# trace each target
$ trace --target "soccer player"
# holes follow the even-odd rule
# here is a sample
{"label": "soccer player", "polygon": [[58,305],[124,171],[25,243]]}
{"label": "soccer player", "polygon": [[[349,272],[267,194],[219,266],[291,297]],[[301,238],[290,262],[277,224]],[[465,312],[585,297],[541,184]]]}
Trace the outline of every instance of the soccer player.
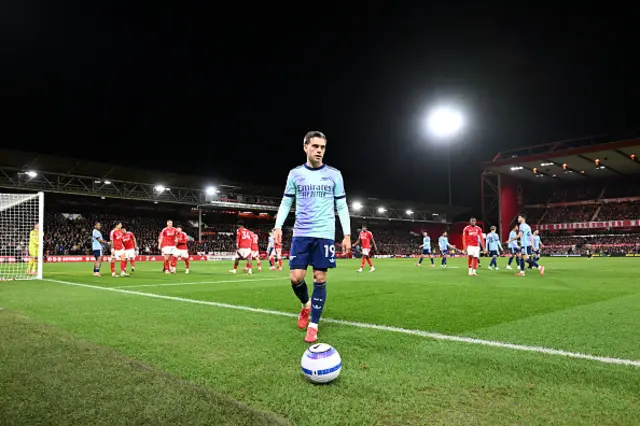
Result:
{"label": "soccer player", "polygon": [[511,265],[515,257],[516,259],[516,264],[519,268],[520,261],[519,259],[520,253],[517,240],[518,226],[516,223],[511,231],[509,235],[508,246],[511,255],[508,262],[506,269],[510,270],[512,269]]}
{"label": "soccer player", "polygon": [[375,251],[377,251],[377,247],[374,238],[372,234],[368,229],[366,225],[363,225],[358,240],[354,243],[352,243],[352,246],[356,246],[361,243],[362,251],[362,256],[361,265],[357,272],[362,272],[366,260],[370,268],[369,272],[374,272],[375,269],[370,258],[370,253],[372,245]]}
{"label": "soccer player", "polygon": [[182,226],[178,225],[176,228],[176,249],[175,254],[173,257],[172,269],[175,271],[176,270],[177,260],[184,260],[185,264],[185,274],[189,274],[190,268],[190,261],[188,251],[188,242],[189,238],[187,234],[183,231]]}
{"label": "soccer player", "polygon": [[[250,231],[252,240],[251,247],[251,257],[252,261],[256,261],[257,263],[258,268],[258,272],[262,272],[260,255],[259,248],[259,237],[257,233]],[[247,268],[250,266],[249,261],[247,261]]]}
{"label": "soccer player", "polygon": [[496,232],[497,229],[496,226],[490,226],[490,232],[486,238],[486,245],[490,255],[492,258],[488,269],[492,270],[494,266],[496,270],[500,270],[498,266],[497,261],[498,256],[504,251],[498,235]]}
{"label": "soccer player", "polygon": [[122,230],[123,234],[123,242],[125,253],[125,272],[126,270],[126,264],[128,260],[131,264],[131,271],[135,273],[135,265],[136,251],[138,247],[136,239],[134,235],[131,231],[127,231],[123,226]]}
{"label": "soccer player", "polygon": [[428,235],[428,231],[423,231],[423,242],[424,243],[419,246],[422,250],[421,254],[420,259],[416,265],[417,266],[421,266],[422,263],[425,255],[429,255],[431,262],[431,266],[433,267],[435,266],[434,262],[434,258],[431,252],[431,239]]}
{"label": "soccer player", "polygon": [[[533,245],[532,243],[533,249],[533,258],[537,263],[540,259],[540,255],[541,249],[545,246],[541,243],[541,239],[539,235],[539,230],[535,230],[533,233]],[[528,269],[532,269],[534,267],[530,264],[528,268]]]}
{"label": "soccer player", "polygon": [[239,220],[236,241],[236,255],[234,261],[234,268],[228,272],[235,274],[237,270],[240,260],[247,260],[248,266],[247,271],[250,276],[252,273],[251,250],[252,240],[251,231],[244,227],[244,222]]}
{"label": "soccer player", "polygon": [[95,260],[94,265],[93,275],[99,277],[101,276],[100,271],[102,259],[103,251],[103,244],[108,244],[107,240],[104,240],[100,230],[101,226],[100,222],[96,222],[92,234],[92,254]]}
{"label": "soccer player", "polygon": [[29,256],[27,272],[28,275],[37,275],[38,260],[39,252],[39,242],[40,232],[38,222],[34,226],[33,230],[30,231],[29,246],[28,248],[29,252]]}
{"label": "soccer player", "polygon": [[463,250],[466,252],[468,259],[469,276],[476,276],[477,274],[478,259],[480,255],[480,249],[482,245],[482,251],[486,251],[484,243],[481,238],[478,237],[482,235],[482,229],[476,225],[476,220],[473,216],[470,220],[469,225],[463,229]]}
{"label": "soccer player", "polygon": [[282,232],[276,233],[274,228],[273,232],[274,242],[275,261],[276,260],[278,264],[278,271],[282,271]]}
{"label": "soccer player", "polygon": [[455,250],[455,247],[449,244],[448,239],[448,234],[445,230],[438,240],[438,243],[441,255],[441,268],[447,268],[447,263],[448,253],[449,249]]}
{"label": "soccer player", "polygon": [[525,262],[529,263],[540,271],[540,276],[544,275],[544,266],[539,265],[535,260],[530,258],[532,253],[533,237],[530,226],[526,222],[526,217],[523,213],[518,216],[519,227],[519,231],[516,238],[520,238],[522,254],[520,259],[519,272],[516,276],[525,276],[524,266]]}
{"label": "soccer player", "polygon": [[158,247],[164,257],[164,273],[175,273],[175,268],[172,267],[173,259],[176,249],[176,238],[177,230],[173,226],[173,221],[169,219],[166,223],[167,225],[161,232],[158,239]]}
{"label": "soccer player", "polygon": [[118,221],[115,227],[111,232],[110,237],[111,260],[110,262],[112,277],[117,277],[115,270],[115,264],[116,260],[120,260],[120,276],[127,276],[126,269],[125,251],[124,248],[122,226],[123,228],[122,222]]}
{"label": "soccer player", "polygon": [[273,271],[274,270],[276,269],[274,260],[275,252],[274,238],[273,234],[273,230],[272,229],[269,233],[267,251],[267,257],[270,265],[269,269]]}
{"label": "soccer player", "polygon": [[[283,226],[295,199],[296,204],[295,223],[289,260],[290,270],[290,279],[293,291],[302,304],[297,326],[303,329],[307,327],[305,340],[308,344],[318,340],[318,326],[327,297],[327,270],[336,267],[335,230],[335,210],[337,210],[343,233],[342,249],[346,253],[351,251],[350,220],[342,174],[337,170],[323,163],[327,142],[326,136],[320,131],[311,131],[306,134],[303,141],[303,147],[307,158],[306,163],[290,171],[288,176],[283,198],[276,218],[275,231],[276,241],[281,238]],[[314,289],[310,300],[305,279],[309,264],[313,269],[313,277]]]}

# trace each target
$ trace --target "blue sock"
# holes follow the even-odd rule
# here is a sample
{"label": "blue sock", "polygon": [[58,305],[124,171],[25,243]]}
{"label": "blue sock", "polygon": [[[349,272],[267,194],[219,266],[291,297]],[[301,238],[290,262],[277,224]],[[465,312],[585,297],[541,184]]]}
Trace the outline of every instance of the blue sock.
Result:
{"label": "blue sock", "polygon": [[530,258],[529,260],[529,264],[535,268],[538,268],[539,266],[539,265],[536,260],[535,258]]}
{"label": "blue sock", "polygon": [[312,296],[312,304],[310,322],[316,324],[318,324],[325,304],[327,292],[326,289],[326,282],[321,283],[314,283],[314,290]]}
{"label": "blue sock", "polygon": [[512,255],[509,259],[508,263],[509,267],[512,263],[515,256]]}
{"label": "blue sock", "polygon": [[431,264],[434,265],[434,258],[432,257],[429,259],[431,260]]}
{"label": "blue sock", "polygon": [[93,272],[95,273],[99,272],[98,267],[97,269],[94,265]]}
{"label": "blue sock", "polygon": [[422,257],[421,257],[418,263],[421,264],[422,264],[424,258]]}
{"label": "blue sock", "polygon": [[496,266],[497,268],[497,259],[496,257],[492,257],[492,259],[489,266]]}
{"label": "blue sock", "polygon": [[518,257],[517,259],[517,263],[518,269],[523,271],[524,269],[524,261],[522,257]]}
{"label": "blue sock", "polygon": [[309,301],[308,290],[306,282],[303,280],[302,282],[297,285],[296,285],[292,283],[292,288],[295,294],[301,302],[302,304],[306,304]]}

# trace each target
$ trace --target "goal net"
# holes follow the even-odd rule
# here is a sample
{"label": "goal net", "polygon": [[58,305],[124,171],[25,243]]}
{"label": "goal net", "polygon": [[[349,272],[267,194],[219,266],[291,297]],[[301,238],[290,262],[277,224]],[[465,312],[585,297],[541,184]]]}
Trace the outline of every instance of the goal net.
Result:
{"label": "goal net", "polygon": [[43,251],[44,193],[16,194],[0,193],[0,281],[35,279],[42,279],[43,269]]}

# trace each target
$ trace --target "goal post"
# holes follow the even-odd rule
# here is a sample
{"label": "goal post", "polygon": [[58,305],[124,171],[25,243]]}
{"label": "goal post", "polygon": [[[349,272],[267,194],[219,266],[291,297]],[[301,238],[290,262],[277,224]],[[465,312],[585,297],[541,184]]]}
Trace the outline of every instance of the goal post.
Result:
{"label": "goal post", "polygon": [[37,193],[0,193],[0,281],[38,279],[42,279],[43,275],[44,251],[44,192]]}

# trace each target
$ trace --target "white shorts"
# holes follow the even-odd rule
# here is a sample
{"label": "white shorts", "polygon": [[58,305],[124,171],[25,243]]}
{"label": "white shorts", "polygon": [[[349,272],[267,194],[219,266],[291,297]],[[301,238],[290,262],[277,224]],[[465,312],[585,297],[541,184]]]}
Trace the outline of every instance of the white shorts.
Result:
{"label": "white shorts", "polygon": [[176,249],[173,255],[181,259],[188,259],[189,257],[188,250],[186,249]]}
{"label": "white shorts", "polygon": [[281,258],[282,256],[282,248],[275,248],[274,251],[276,257]]}
{"label": "white shorts", "polygon": [[480,257],[480,247],[478,246],[468,246],[467,248],[467,252],[468,256],[470,256],[478,258]]}
{"label": "white shorts", "polygon": [[258,251],[253,251],[252,250],[251,255],[254,260],[259,258],[260,256],[260,252]]}
{"label": "white shorts", "polygon": [[134,249],[127,249],[129,250],[125,250],[125,258],[130,260],[131,259],[135,259],[136,255],[136,250]]}
{"label": "white shorts", "polygon": [[121,260],[124,255],[125,257],[125,250],[123,249],[119,250],[116,250],[112,251],[112,258],[117,260]]}
{"label": "white shorts", "polygon": [[370,254],[370,248],[362,248],[362,255],[365,256],[369,256]]}
{"label": "white shorts", "polygon": [[238,249],[237,250],[237,255],[239,258],[244,260],[249,258],[251,255],[251,249],[249,248],[240,248]]}
{"label": "white shorts", "polygon": [[176,247],[174,246],[166,246],[161,249],[163,255],[173,255],[176,250]]}

